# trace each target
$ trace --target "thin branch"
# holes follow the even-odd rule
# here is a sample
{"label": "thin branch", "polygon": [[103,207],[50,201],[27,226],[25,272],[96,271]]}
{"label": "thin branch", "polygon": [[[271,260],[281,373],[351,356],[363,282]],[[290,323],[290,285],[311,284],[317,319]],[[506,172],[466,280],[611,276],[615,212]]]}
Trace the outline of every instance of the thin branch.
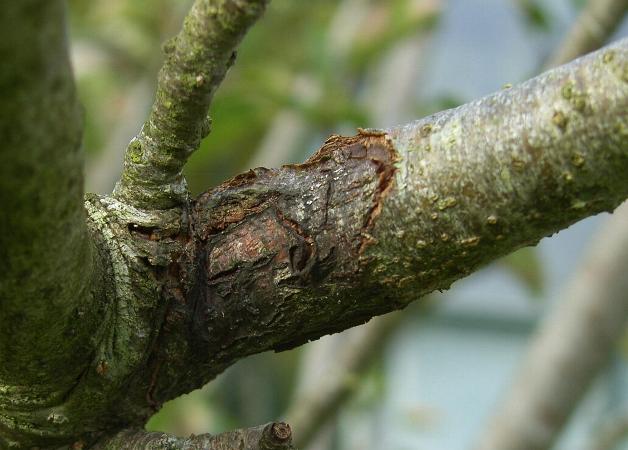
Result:
{"label": "thin branch", "polygon": [[212,436],[207,434],[185,438],[178,438],[174,436],[156,432],[147,432],[143,430],[125,430],[95,446],[93,450],[236,450],[293,450],[291,430],[286,423],[271,423],[269,424],[247,429],[240,429]]}
{"label": "thin branch", "polygon": [[561,44],[546,62],[545,67],[550,68],[558,66],[574,59],[581,55],[595,50],[604,45],[609,38],[621,23],[628,10],[628,0],[589,0]]}
{"label": "thin branch", "polygon": [[504,403],[496,413],[477,449],[486,450],[545,450],[551,448],[570,415],[594,378],[608,362],[615,345],[624,333],[628,319],[628,279],[625,275],[625,268],[628,263],[628,204],[623,204],[598,233],[583,264],[572,278],[563,295],[563,300],[542,325],[533,342]]}
{"label": "thin branch", "polygon": [[114,191],[115,197],[133,206],[144,209],[165,209],[180,206],[187,201],[187,187],[181,171],[188,158],[198,147],[202,138],[210,132],[210,121],[207,114],[213,94],[234,61],[236,48],[246,32],[263,13],[269,0],[196,0],[186,18],[181,32],[164,46],[166,60],[160,72],[156,97],[149,118],[136,138],[127,147],[123,174]]}

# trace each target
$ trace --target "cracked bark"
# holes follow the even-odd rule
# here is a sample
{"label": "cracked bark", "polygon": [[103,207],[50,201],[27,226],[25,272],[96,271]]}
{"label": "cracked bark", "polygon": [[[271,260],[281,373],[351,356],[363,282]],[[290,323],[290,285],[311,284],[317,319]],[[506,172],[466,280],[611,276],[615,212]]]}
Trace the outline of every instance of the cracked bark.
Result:
{"label": "cracked bark", "polygon": [[[627,39],[505,92],[384,132],[363,130],[353,137],[333,137],[305,164],[257,170],[241,175],[189,202],[177,173],[198,134],[181,131],[177,121],[166,124],[181,132],[186,144],[173,150],[174,160],[163,166],[150,159],[167,147],[142,148],[141,158],[128,151],[124,179],[113,197],[87,196],[85,222],[74,177],[80,172],[76,119],[70,78],[64,47],[61,2],[28,1],[7,9],[17,13],[3,29],[20,33],[26,23],[41,31],[40,23],[50,23],[52,38],[28,43],[25,48],[43,48],[35,60],[45,62],[43,69],[24,79],[24,97],[9,97],[2,121],[19,137],[2,146],[6,172],[23,167],[38,168],[26,182],[18,183],[14,175],[2,180],[2,203],[13,207],[7,217],[34,232],[16,243],[9,233],[0,233],[10,270],[2,272],[0,351],[0,445],[17,448],[86,447],[124,429],[137,429],[165,401],[206,383],[239,358],[269,349],[282,350],[364,322],[374,315],[401,308],[426,293],[443,288],[489,261],[598,212],[611,210],[628,196],[627,99]],[[20,277],[13,265],[30,245],[40,251],[44,267],[32,277]],[[194,101],[190,108],[193,127],[200,127],[206,112]],[[50,179],[51,195],[34,198],[28,192]],[[42,120],[33,126],[32,116],[14,113],[31,102]],[[147,448],[167,436],[141,435],[136,448]],[[38,127],[47,131],[66,130],[44,145]],[[52,165],[38,166],[38,152],[49,152],[55,158]],[[61,70],[61,85],[37,77]],[[17,76],[8,65],[2,81]],[[51,104],[36,101],[40,97],[59,101]],[[47,119],[72,124],[66,128]],[[38,340],[42,329],[50,339]],[[13,233],[13,222],[2,220]]]}

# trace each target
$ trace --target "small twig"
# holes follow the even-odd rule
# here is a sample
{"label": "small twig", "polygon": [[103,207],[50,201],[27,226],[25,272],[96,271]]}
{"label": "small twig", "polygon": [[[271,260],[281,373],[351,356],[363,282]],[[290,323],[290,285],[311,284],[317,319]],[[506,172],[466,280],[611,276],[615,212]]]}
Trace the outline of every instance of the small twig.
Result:
{"label": "small twig", "polygon": [[628,9],[628,0],[589,0],[567,34],[562,43],[550,57],[543,67],[547,69],[564,64],[583,54],[596,50],[604,44],[621,22]]}
{"label": "small twig", "polygon": [[187,187],[181,171],[188,158],[198,147],[202,138],[209,134],[210,122],[207,113],[213,95],[235,58],[235,49],[246,32],[263,13],[269,0],[196,0],[186,18],[182,30],[176,37],[165,44],[166,60],[160,72],[155,100],[149,118],[138,135],[131,142],[126,151],[124,172],[114,191],[114,195],[119,199],[140,209],[166,209],[178,206],[187,200]]}
{"label": "small twig", "polygon": [[[185,438],[180,438],[163,433],[155,432],[147,432],[143,430],[125,430],[108,439],[96,445],[93,450],[147,450],[151,449],[172,450],[284,450],[293,449],[291,428],[286,424],[279,422],[246,429],[240,429],[219,434],[214,436],[207,434]],[[74,447],[79,447],[81,443],[77,443]]]}

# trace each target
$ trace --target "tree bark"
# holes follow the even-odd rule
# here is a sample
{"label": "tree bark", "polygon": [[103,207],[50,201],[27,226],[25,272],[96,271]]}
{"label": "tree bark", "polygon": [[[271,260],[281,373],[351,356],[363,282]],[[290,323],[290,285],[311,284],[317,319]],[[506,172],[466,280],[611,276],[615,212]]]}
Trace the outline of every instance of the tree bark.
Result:
{"label": "tree bark", "polygon": [[[82,115],[76,96],[67,49],[64,2],[59,0],[24,0],[3,5],[0,21],[0,52],[3,62],[0,69],[0,89],[2,96],[0,113],[0,328],[0,448],[6,448],[20,440],[34,428],[43,434],[64,418],[54,410],[74,388],[89,364],[97,337],[93,331],[103,312],[101,266],[107,262],[96,249],[89,235],[83,203],[82,155],[81,151]],[[33,420],[33,410],[40,410],[46,416]]]}
{"label": "tree bark", "polygon": [[188,438],[178,438],[161,433],[148,432],[141,430],[125,430],[110,438],[104,440],[95,446],[93,450],[124,450],[143,449],[166,450],[287,450],[293,449],[291,442],[292,436],[290,428],[286,423],[271,423],[257,427],[227,432],[217,435],[201,435]]}
{"label": "tree bark", "polygon": [[[0,317],[0,442],[3,446],[54,448],[66,444],[82,449],[123,429],[136,429],[165,401],[204,384],[241,357],[270,349],[283,350],[366,321],[372,316],[403,307],[430,291],[447,288],[452,282],[492,260],[597,212],[613,210],[628,194],[627,39],[506,91],[404,126],[383,130],[362,130],[354,137],[333,136],[304,164],[250,171],[190,201],[179,170],[200,138],[209,100],[243,32],[263,10],[264,0],[198,0],[164,67],[152,118],[127,151],[125,173],[113,197],[86,197],[87,221],[80,206],[80,154],[77,150],[80,127],[65,50],[62,2],[27,1],[8,7],[3,30],[9,38],[2,48],[17,63],[0,71],[3,93],[15,85],[21,87],[9,98],[2,121],[10,138],[2,142],[4,168],[0,190],[7,213],[3,218]],[[220,74],[197,84],[198,65],[186,56],[199,43],[198,56],[210,58],[217,67],[204,67],[202,74]],[[216,48],[206,43],[203,29],[225,39]]]}

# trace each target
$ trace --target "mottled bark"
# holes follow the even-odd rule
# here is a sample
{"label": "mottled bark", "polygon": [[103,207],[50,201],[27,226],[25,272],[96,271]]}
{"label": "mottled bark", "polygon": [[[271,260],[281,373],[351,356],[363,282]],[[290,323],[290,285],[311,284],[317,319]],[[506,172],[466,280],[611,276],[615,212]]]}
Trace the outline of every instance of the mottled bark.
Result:
{"label": "mottled bark", "polygon": [[[52,448],[70,444],[80,449],[123,429],[136,429],[166,400],[198,387],[244,356],[271,349],[283,350],[369,320],[371,316],[401,308],[429,291],[447,288],[452,282],[492,260],[592,214],[612,209],[628,196],[627,40],[514,88],[403,127],[382,131],[362,131],[355,137],[333,137],[305,164],[250,171],[188,202],[179,169],[200,138],[205,110],[213,89],[183,83],[193,71],[185,71],[162,82],[149,124],[129,149],[124,177],[113,197],[87,196],[87,228],[78,201],[80,194],[76,109],[64,48],[60,2],[27,2],[5,8],[10,12],[3,32],[34,29],[30,48],[42,48],[31,61],[5,43],[2,50],[22,64],[18,69],[2,66],[3,87],[25,84],[6,106],[7,144],[1,144],[9,166],[22,171],[22,185],[9,170],[1,182],[2,206],[9,205],[1,249],[7,253],[2,279],[0,347],[0,442],[3,446]],[[171,54],[203,42],[203,26],[225,40],[215,47],[202,45],[197,57],[213,59],[219,51],[222,70],[205,67],[203,74],[224,74],[232,47],[263,8],[265,1],[197,1]],[[180,55],[165,64],[189,69],[197,63]],[[129,431],[126,436],[149,448],[144,439]]]}
{"label": "mottled bark", "polygon": [[[35,428],[42,432],[62,417],[55,415],[53,407],[64,401],[88,367],[97,337],[97,324],[102,311],[101,282],[95,269],[103,262],[90,241],[83,206],[82,154],[80,150],[82,115],[76,97],[67,51],[64,2],[59,0],[26,0],[3,4],[0,20],[0,93],[0,221],[0,448],[5,448]],[[33,418],[34,411],[39,411],[44,417]]]}
{"label": "mottled bark", "polygon": [[293,449],[291,444],[292,436],[290,428],[286,423],[271,423],[257,427],[227,432],[214,436],[205,434],[188,438],[179,438],[167,435],[163,433],[149,432],[141,430],[129,430],[123,431],[95,446],[93,450],[236,450],[289,450]]}

